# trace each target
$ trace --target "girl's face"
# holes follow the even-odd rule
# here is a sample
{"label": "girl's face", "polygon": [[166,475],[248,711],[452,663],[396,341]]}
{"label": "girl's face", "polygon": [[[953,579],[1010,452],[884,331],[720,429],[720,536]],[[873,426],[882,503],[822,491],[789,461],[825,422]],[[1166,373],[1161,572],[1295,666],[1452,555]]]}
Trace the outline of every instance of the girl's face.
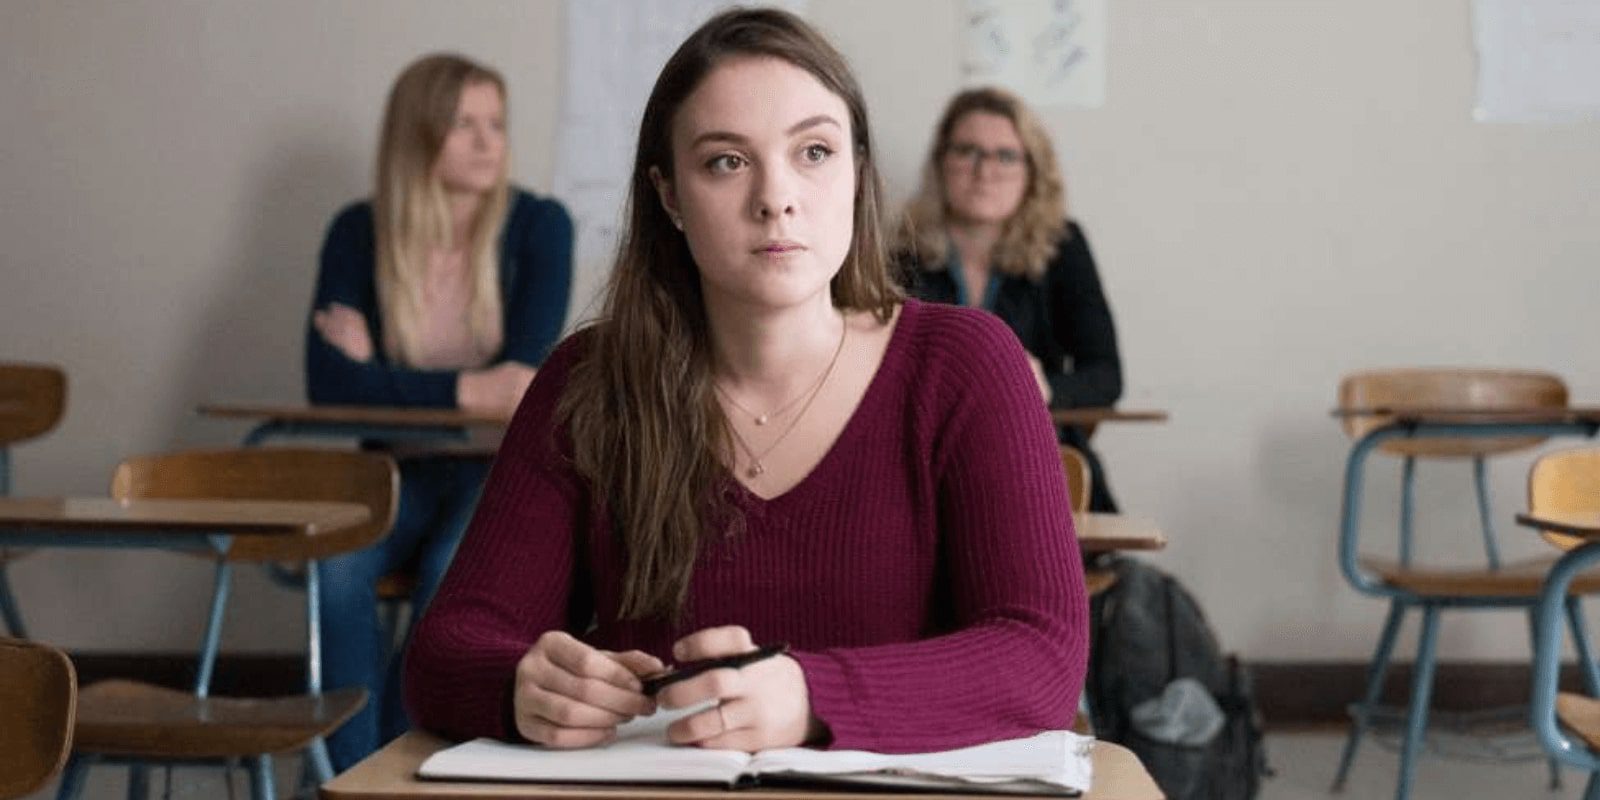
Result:
{"label": "girl's face", "polygon": [[851,245],[857,175],[849,111],[844,101],[804,70],[777,58],[744,57],[731,59],[714,68],[678,110],[672,124],[673,178],[669,181],[654,167],[651,174],[666,211],[681,221],[708,302],[728,302],[763,310],[790,307],[828,296],[829,283],[841,267]]}
{"label": "girl's face", "polygon": [[491,82],[481,81],[467,84],[462,88],[454,121],[433,169],[448,193],[485,193],[496,187],[504,168],[507,148],[503,99],[497,86]]}
{"label": "girl's face", "polygon": [[952,128],[940,162],[944,196],[949,213],[956,222],[971,224],[996,224],[1005,222],[1020,208],[1029,178],[1026,151],[1015,125],[1006,116],[982,111],[973,111],[962,116]]}

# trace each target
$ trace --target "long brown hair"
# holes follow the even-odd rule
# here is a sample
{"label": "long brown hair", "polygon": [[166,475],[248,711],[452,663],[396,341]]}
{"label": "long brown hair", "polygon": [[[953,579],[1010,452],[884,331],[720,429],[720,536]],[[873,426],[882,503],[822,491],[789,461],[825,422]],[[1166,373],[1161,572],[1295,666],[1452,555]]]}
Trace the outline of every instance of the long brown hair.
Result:
{"label": "long brown hair", "polygon": [[[456,117],[462,89],[470,83],[494,84],[505,104],[505,83],[497,71],[455,54],[433,54],[414,61],[397,78],[388,97],[380,137],[373,204],[376,246],[376,284],[383,324],[383,351],[397,364],[414,365],[420,343],[424,280],[430,251],[455,245],[445,190],[434,169]],[[471,229],[466,255],[472,290],[468,308],[468,323],[476,351],[487,356],[500,350],[503,333],[498,247],[509,196],[506,158],[495,186],[486,195]]]}
{"label": "long brown hair", "polygon": [[725,466],[731,453],[728,423],[713,393],[711,344],[698,271],[686,241],[660,203],[649,174],[653,166],[671,181],[673,174],[672,122],[683,103],[717,65],[735,57],[775,57],[806,71],[844,101],[849,110],[857,175],[852,245],[830,287],[835,307],[870,311],[886,322],[904,297],[889,273],[880,223],[882,183],[875,166],[864,97],[842,56],[810,26],[791,14],[773,9],[735,9],[713,16],[682,44],[661,71],[642,115],[628,203],[627,223],[600,317],[586,332],[589,343],[572,372],[557,411],[572,437],[576,470],[589,482],[597,506],[604,507],[624,545],[627,561],[620,614],[623,619],[680,615],[702,538],[735,529],[741,522],[729,492],[734,486]]}
{"label": "long brown hair", "polygon": [[954,128],[968,113],[996,114],[1013,122],[1023,146],[1029,171],[1028,185],[1018,210],[1007,219],[993,253],[994,267],[1004,273],[1037,279],[1042,276],[1068,230],[1065,191],[1057,158],[1046,128],[1016,95],[993,86],[966,90],[953,97],[941,117],[923,167],[920,188],[908,204],[896,247],[913,252],[924,265],[935,266],[945,263],[949,253],[947,225],[948,203],[944,195],[942,164]]}

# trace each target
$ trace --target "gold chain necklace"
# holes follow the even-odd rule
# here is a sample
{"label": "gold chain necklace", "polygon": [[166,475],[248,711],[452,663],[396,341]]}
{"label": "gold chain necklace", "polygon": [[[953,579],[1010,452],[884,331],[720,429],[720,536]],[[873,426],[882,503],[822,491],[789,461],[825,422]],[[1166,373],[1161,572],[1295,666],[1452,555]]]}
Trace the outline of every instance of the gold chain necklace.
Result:
{"label": "gold chain necklace", "polygon": [[[765,473],[766,469],[761,461],[777,448],[805,415],[833,370],[843,350],[848,330],[848,322],[841,317],[842,325],[840,339],[829,362],[816,381],[802,394],[774,414],[780,414],[803,398],[804,402],[786,427],[761,453],[756,453],[730,422],[729,429],[735,440],[751,462],[746,471],[748,477],[754,479]],[[733,400],[720,386],[712,382],[719,395],[731,404],[753,417],[757,425],[766,425],[766,415],[755,415]]]}
{"label": "gold chain necklace", "polygon": [[[765,426],[771,419],[782,416],[789,410],[818,390],[822,382],[827,376],[832,367],[832,363],[815,379],[813,383],[789,401],[777,409],[766,413],[757,413],[744,406],[727,393],[721,386],[714,383],[714,387],[721,397],[740,411],[751,417],[757,426]],[[840,346],[842,349],[843,334],[842,332]]]}

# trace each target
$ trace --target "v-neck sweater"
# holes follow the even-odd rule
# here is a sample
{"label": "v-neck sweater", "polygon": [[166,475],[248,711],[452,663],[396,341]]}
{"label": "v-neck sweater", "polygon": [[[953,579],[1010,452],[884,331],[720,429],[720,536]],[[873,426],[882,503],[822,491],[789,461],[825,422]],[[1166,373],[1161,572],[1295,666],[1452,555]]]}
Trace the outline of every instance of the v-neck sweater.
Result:
{"label": "v-neck sweater", "polygon": [[553,414],[584,336],[568,338],[540,370],[506,434],[469,531],[407,650],[405,692],[414,723],[446,736],[516,738],[508,713],[516,663],[543,632],[563,629],[604,650],[639,649],[669,661],[673,641],[708,626],[744,625],[757,643],[786,642],[804,673],[812,713],[828,727],[826,747],[900,753],[948,749],[1070,726],[1087,667],[1088,624],[1081,563],[1052,427],[1019,342],[1003,322],[981,311],[906,300],[871,384],[832,446],[810,472],[788,492],[766,500],[733,483],[742,530],[705,537],[680,621],[618,619],[626,556],[571,460]]}

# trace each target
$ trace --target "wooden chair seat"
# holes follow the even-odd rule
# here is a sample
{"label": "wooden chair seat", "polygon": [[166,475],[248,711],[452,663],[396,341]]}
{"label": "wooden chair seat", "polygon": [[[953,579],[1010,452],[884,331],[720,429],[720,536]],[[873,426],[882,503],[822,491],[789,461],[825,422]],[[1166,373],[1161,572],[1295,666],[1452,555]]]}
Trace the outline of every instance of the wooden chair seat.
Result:
{"label": "wooden chair seat", "polygon": [[38,791],[63,767],[70,747],[76,695],[76,675],[70,660],[56,648],[29,641],[0,637],[0,799],[25,797]]}
{"label": "wooden chair seat", "polygon": [[[1543,557],[1505,564],[1498,570],[1490,570],[1480,567],[1451,568],[1447,567],[1403,567],[1395,560],[1366,557],[1359,560],[1362,566],[1379,577],[1385,584],[1420,596],[1439,597],[1462,596],[1513,597],[1537,598],[1547,574],[1555,561],[1555,557]],[[1580,574],[1572,583],[1571,594],[1580,595],[1600,592],[1600,569]]]}
{"label": "wooden chair seat", "polygon": [[1573,693],[1559,693],[1556,700],[1557,719],[1568,729],[1584,741],[1591,750],[1600,752],[1600,699]]}
{"label": "wooden chair seat", "polygon": [[1113,587],[1117,582],[1117,573],[1111,568],[1094,569],[1092,568],[1085,571],[1085,583],[1089,597],[1096,597]]}
{"label": "wooden chair seat", "polygon": [[367,700],[366,689],[354,688],[331,691],[319,696],[303,695],[275,698],[198,698],[192,693],[126,680],[108,680],[83,688],[79,694],[74,748],[83,752],[156,758],[214,758],[285,752],[305,748],[316,736],[326,736],[359,711]]}

